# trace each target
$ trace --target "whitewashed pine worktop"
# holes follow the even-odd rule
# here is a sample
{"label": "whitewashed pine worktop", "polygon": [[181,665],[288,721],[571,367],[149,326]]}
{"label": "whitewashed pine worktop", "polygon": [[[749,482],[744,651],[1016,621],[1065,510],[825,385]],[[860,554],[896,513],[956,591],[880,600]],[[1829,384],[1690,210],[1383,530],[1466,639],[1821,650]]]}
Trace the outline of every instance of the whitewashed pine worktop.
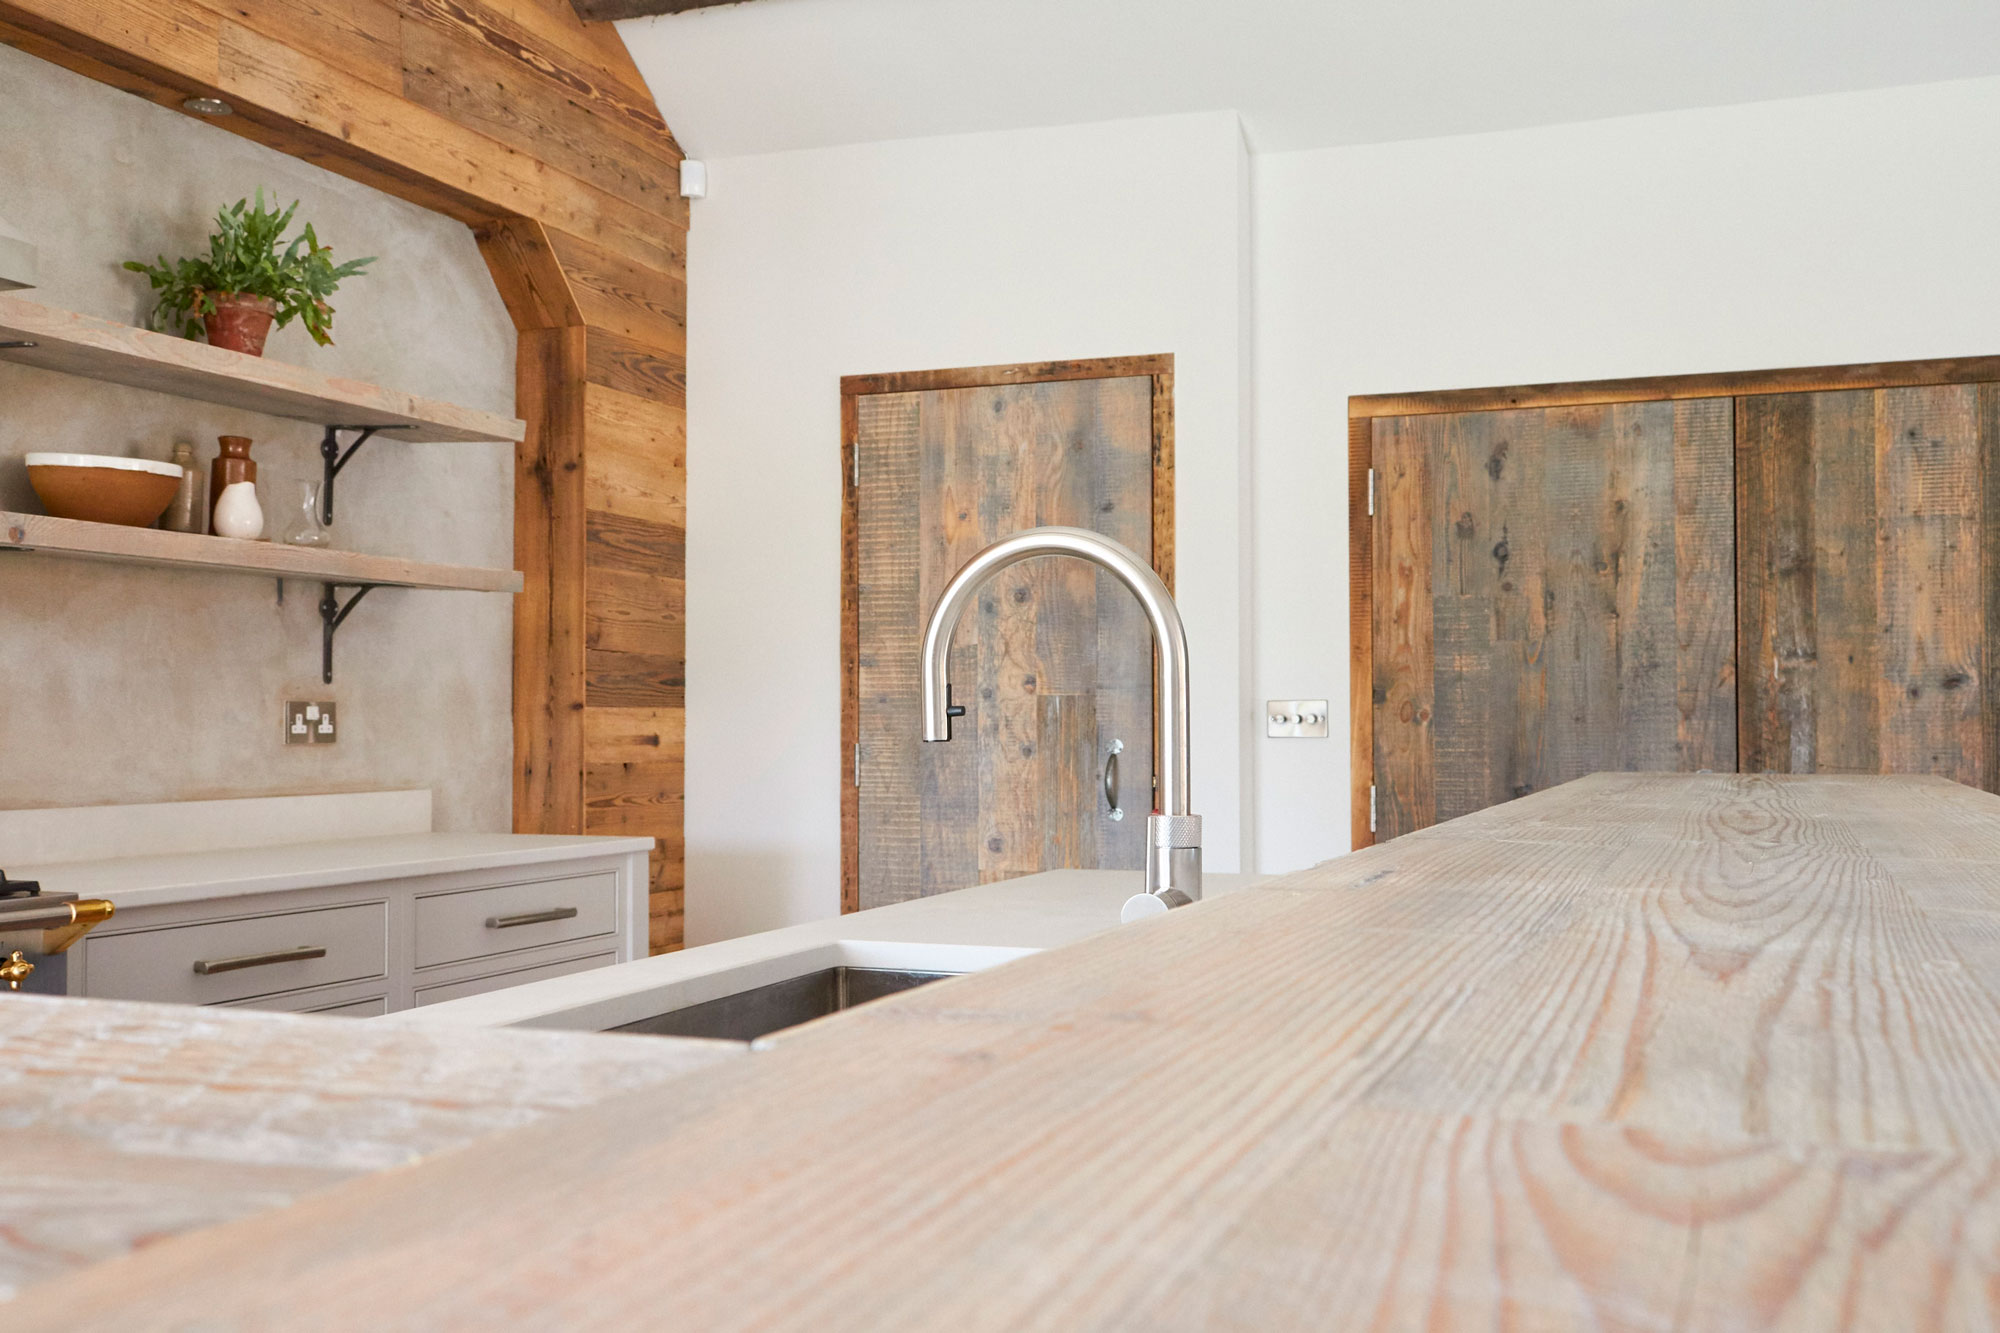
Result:
{"label": "whitewashed pine worktop", "polygon": [[1934,779],[1601,775],[1393,841],[1298,875],[793,1029],[761,1051],[323,1192],[244,1221],[185,1234],[26,1293],[7,1313],[27,1327],[794,1328],[1971,1328],[1994,1324],[2000,1268],[2000,799]]}

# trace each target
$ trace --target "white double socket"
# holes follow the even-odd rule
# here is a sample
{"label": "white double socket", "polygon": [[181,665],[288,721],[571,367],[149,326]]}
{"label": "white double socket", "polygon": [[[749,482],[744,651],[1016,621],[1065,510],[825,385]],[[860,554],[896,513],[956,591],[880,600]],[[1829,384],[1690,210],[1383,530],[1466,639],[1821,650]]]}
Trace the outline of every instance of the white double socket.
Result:
{"label": "white double socket", "polygon": [[1277,738],[1324,738],[1328,736],[1328,700],[1294,700],[1267,700],[1267,736]]}
{"label": "white double socket", "polygon": [[335,743],[337,739],[336,709],[333,701],[287,701],[285,708],[285,744],[290,745],[314,745]]}

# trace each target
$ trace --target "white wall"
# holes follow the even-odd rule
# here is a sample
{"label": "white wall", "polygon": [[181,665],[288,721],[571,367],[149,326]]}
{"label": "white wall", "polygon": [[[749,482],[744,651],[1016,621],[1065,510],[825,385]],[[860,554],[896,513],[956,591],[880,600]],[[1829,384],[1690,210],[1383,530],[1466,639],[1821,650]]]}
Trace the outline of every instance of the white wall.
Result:
{"label": "white wall", "polygon": [[1233,871],[1250,856],[1250,786],[1244,732],[1250,639],[1246,526],[1247,161],[1236,116],[1224,113],[711,160],[711,196],[693,206],[689,283],[687,927],[691,945],[838,912],[839,786],[847,773],[838,738],[839,377],[848,374],[1166,352],[1176,355],[1178,590],[1193,646],[1195,804],[1207,820],[1208,866]]}
{"label": "white wall", "polygon": [[[1347,683],[1344,399],[1355,393],[2000,353],[2000,78],[1493,134],[1255,158],[1256,697],[1330,696],[1344,724]],[[1260,869],[1291,869],[1346,850],[1348,769],[1344,726],[1331,743],[1259,740],[1257,833]]]}

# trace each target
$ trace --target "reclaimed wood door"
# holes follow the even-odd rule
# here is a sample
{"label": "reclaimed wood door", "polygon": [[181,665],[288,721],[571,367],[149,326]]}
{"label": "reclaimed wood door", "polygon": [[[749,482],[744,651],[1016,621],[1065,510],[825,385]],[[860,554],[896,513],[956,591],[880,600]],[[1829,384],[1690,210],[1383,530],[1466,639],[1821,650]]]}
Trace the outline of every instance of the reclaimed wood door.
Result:
{"label": "reclaimed wood door", "polygon": [[1753,395],[1737,400],[1737,499],[1741,545],[1738,580],[1744,663],[1739,705],[1742,766],[1746,771],[1934,774],[1990,790],[2000,789],[2000,701],[1988,684],[1987,670],[2000,656],[2000,384],[1949,384],[1835,392]]}
{"label": "reclaimed wood door", "polygon": [[[955,699],[968,709],[951,744],[921,741],[919,651],[924,625],[947,580],[985,545],[1021,529],[1056,524],[1096,529],[1153,560],[1156,376],[1128,376],[862,394],[854,399],[858,740],[858,902],[862,909],[1053,868],[1141,868],[1152,786],[1154,737],[1151,632],[1135,600],[1110,577],[1072,560],[1036,559],[1014,566],[991,581],[959,624],[951,656]],[[1107,798],[1107,764],[1116,769],[1117,807]]]}
{"label": "reclaimed wood door", "polygon": [[1733,770],[1736,766],[1731,402],[1730,398],[1379,417],[1372,426],[1376,516],[1373,538],[1373,712],[1376,837],[1385,839],[1601,770]]}

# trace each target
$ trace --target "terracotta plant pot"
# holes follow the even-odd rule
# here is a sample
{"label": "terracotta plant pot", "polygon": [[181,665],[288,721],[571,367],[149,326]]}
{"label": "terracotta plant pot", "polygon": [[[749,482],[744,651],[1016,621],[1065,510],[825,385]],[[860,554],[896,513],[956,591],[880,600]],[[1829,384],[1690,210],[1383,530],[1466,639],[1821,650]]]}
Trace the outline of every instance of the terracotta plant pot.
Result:
{"label": "terracotta plant pot", "polygon": [[260,357],[276,314],[275,302],[267,298],[226,292],[215,296],[216,311],[203,317],[208,344]]}

